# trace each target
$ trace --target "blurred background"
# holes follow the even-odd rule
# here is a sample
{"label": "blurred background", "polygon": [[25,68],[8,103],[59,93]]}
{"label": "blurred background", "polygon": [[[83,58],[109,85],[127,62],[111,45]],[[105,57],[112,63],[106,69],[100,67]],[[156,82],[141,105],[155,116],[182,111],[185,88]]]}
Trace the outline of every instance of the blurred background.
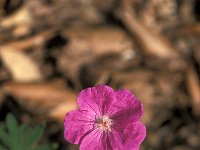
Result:
{"label": "blurred background", "polygon": [[[124,88],[132,90],[136,96],[144,105],[144,115],[141,121],[147,125],[147,137],[141,146],[141,150],[200,150],[200,50],[200,0],[194,0],[0,0],[0,123],[4,124],[7,114],[11,113],[19,124],[28,124],[31,128],[45,122],[46,126],[39,143],[58,143],[58,150],[75,150],[79,147],[67,143],[63,137],[63,122],[65,114],[69,111],[76,108],[76,95],[81,89],[99,84],[106,84],[111,86],[115,89]],[[4,143],[0,139],[0,145]]]}

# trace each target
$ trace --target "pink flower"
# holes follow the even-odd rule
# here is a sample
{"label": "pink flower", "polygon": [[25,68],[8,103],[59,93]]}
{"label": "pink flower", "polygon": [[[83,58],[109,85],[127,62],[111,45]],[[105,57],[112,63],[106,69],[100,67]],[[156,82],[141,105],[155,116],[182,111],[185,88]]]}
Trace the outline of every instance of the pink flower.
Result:
{"label": "pink flower", "polygon": [[111,87],[104,85],[101,85],[89,88],[88,88],[81,91],[78,96],[77,101],[79,108],[78,110],[75,110],[68,113],[65,118],[64,125],[65,127],[64,136],[66,140],[73,144],[80,144],[80,150],[138,150],[141,143],[144,139],[146,135],[146,129],[144,125],[139,121],[143,113],[143,106],[130,91],[126,90],[120,90],[114,91]]}

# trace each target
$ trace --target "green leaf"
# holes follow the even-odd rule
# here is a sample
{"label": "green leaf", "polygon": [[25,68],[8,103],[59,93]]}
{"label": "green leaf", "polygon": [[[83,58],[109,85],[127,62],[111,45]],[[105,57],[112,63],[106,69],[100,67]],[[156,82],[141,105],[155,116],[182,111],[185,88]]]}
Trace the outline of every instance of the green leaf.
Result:
{"label": "green leaf", "polygon": [[6,118],[6,126],[9,132],[13,134],[15,133],[16,134],[17,133],[18,125],[17,121],[16,120],[13,115],[9,114],[8,114]]}
{"label": "green leaf", "polygon": [[52,145],[51,143],[51,150],[57,150],[59,145],[57,143],[53,143]]}
{"label": "green leaf", "polygon": [[10,139],[10,141],[11,141],[9,146],[11,150],[20,150],[22,146],[20,143],[21,139],[21,135],[22,135],[20,132],[18,124],[16,120],[12,114],[8,114],[6,118],[6,128],[7,128]]}
{"label": "green leaf", "polygon": [[2,123],[0,123],[0,131],[5,130],[5,125]]}
{"label": "green leaf", "polygon": [[40,146],[36,148],[32,149],[33,150],[50,150],[49,147],[49,145],[44,145]]}
{"label": "green leaf", "polygon": [[0,146],[0,150],[8,150],[6,148],[1,145]]}
{"label": "green leaf", "polygon": [[3,144],[8,147],[10,146],[10,140],[11,142],[9,135],[3,130],[1,130],[0,133],[0,140],[2,143]]}
{"label": "green leaf", "polygon": [[40,125],[38,126],[33,129],[29,130],[29,132],[26,132],[30,135],[27,135],[28,137],[25,143],[25,147],[30,147],[36,143],[37,143],[39,139],[40,139],[42,135],[44,130],[44,126],[42,125]]}
{"label": "green leaf", "polygon": [[58,144],[46,144],[42,145],[36,148],[30,150],[54,150],[58,148]]}
{"label": "green leaf", "polygon": [[29,128],[27,124],[23,124],[19,126],[19,132],[22,133],[26,134],[26,133]]}
{"label": "green leaf", "polygon": [[6,118],[6,119],[5,123],[0,123],[0,150],[54,150],[59,146],[56,144],[50,144],[42,145],[38,145],[38,142],[42,136],[45,127],[44,123],[43,125],[39,125],[34,128],[32,128],[25,124],[19,125],[18,124],[15,118],[10,114],[8,114]]}

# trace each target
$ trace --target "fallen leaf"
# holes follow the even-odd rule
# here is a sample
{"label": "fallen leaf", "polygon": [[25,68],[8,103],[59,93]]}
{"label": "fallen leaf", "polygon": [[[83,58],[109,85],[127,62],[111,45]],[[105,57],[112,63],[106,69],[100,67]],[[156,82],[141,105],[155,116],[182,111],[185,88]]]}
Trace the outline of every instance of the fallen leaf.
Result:
{"label": "fallen leaf", "polygon": [[191,68],[189,70],[188,68],[187,75],[187,85],[189,93],[191,97],[191,102],[193,110],[193,113],[198,116],[200,116],[200,108],[199,110],[200,102],[200,86],[198,78],[198,76],[194,70],[195,69]]}
{"label": "fallen leaf", "polygon": [[25,109],[26,109],[32,113],[38,115],[46,116],[61,122],[63,122],[64,117],[68,111],[69,111],[76,108],[77,107],[76,102],[76,94],[70,90],[65,88],[64,87],[59,85],[61,83],[57,82],[53,83],[51,82],[45,83],[47,82],[35,83],[21,83],[12,82],[4,84],[3,91],[4,94],[8,94],[13,96],[16,97],[17,102]]}
{"label": "fallen leaf", "polygon": [[23,53],[16,50],[10,47],[0,47],[0,56],[3,62],[3,63],[6,67],[11,73],[12,76],[15,81],[24,82],[28,82],[39,81],[43,78],[41,73],[40,72],[38,67],[34,61]]}
{"label": "fallen leaf", "polygon": [[22,8],[17,11],[17,12],[10,16],[3,19],[0,23],[0,27],[5,28],[7,28],[21,24],[31,24],[32,20],[32,19],[29,9],[28,11],[28,7],[22,7]]}

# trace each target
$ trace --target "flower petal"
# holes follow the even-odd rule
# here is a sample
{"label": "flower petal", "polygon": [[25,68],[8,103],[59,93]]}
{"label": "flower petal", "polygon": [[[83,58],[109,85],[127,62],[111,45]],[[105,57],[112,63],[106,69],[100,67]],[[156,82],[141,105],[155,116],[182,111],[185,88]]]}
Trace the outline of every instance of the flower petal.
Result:
{"label": "flower petal", "polygon": [[109,134],[109,136],[108,134],[110,144],[112,148],[112,150],[126,150],[124,146],[123,145],[124,138],[127,138],[123,136],[125,135],[121,135],[123,134],[115,130],[112,130]]}
{"label": "flower petal", "polygon": [[100,85],[93,87],[82,90],[78,96],[77,100],[78,105],[81,110],[87,110],[94,114],[98,117],[100,117],[106,114],[109,109],[111,108],[112,104],[116,102],[115,94],[114,90],[110,87],[105,85]]}
{"label": "flower petal", "polygon": [[95,116],[90,115],[87,111],[75,110],[68,113],[67,114],[65,118],[64,124],[65,128],[64,131],[64,135],[65,139],[69,141],[70,143],[74,144],[78,144],[81,140],[81,138],[87,134],[89,134],[90,131],[94,130],[94,126],[95,118],[94,118]]}
{"label": "flower petal", "polygon": [[115,120],[127,120],[127,121],[131,120],[131,122],[136,121],[138,121],[141,117],[143,113],[143,106],[131,92],[127,90],[117,90],[119,91],[115,91],[116,97],[116,99],[117,103],[112,107],[119,108],[112,111],[111,115],[111,119]]}
{"label": "flower petal", "polygon": [[146,129],[144,125],[140,122],[139,121],[137,122],[126,124],[118,124],[114,126],[112,131],[113,135],[113,137],[111,137],[115,140],[110,140],[112,145],[113,149],[120,150],[139,150],[139,147],[141,143],[144,139],[146,135]]}
{"label": "flower petal", "polygon": [[85,136],[81,142],[80,146],[80,150],[89,150],[87,149],[92,150],[106,150],[105,147],[106,146],[102,144],[102,142],[103,132],[98,129],[97,129],[95,130],[94,130],[89,134]]}
{"label": "flower petal", "polygon": [[139,150],[139,147],[142,142],[146,136],[146,127],[140,122],[134,122],[136,123],[129,124],[129,126],[125,128],[128,128],[124,131],[126,136],[130,135],[129,136],[129,139],[126,141],[125,146],[127,150],[130,149],[131,146],[135,148],[131,148],[131,150]]}

